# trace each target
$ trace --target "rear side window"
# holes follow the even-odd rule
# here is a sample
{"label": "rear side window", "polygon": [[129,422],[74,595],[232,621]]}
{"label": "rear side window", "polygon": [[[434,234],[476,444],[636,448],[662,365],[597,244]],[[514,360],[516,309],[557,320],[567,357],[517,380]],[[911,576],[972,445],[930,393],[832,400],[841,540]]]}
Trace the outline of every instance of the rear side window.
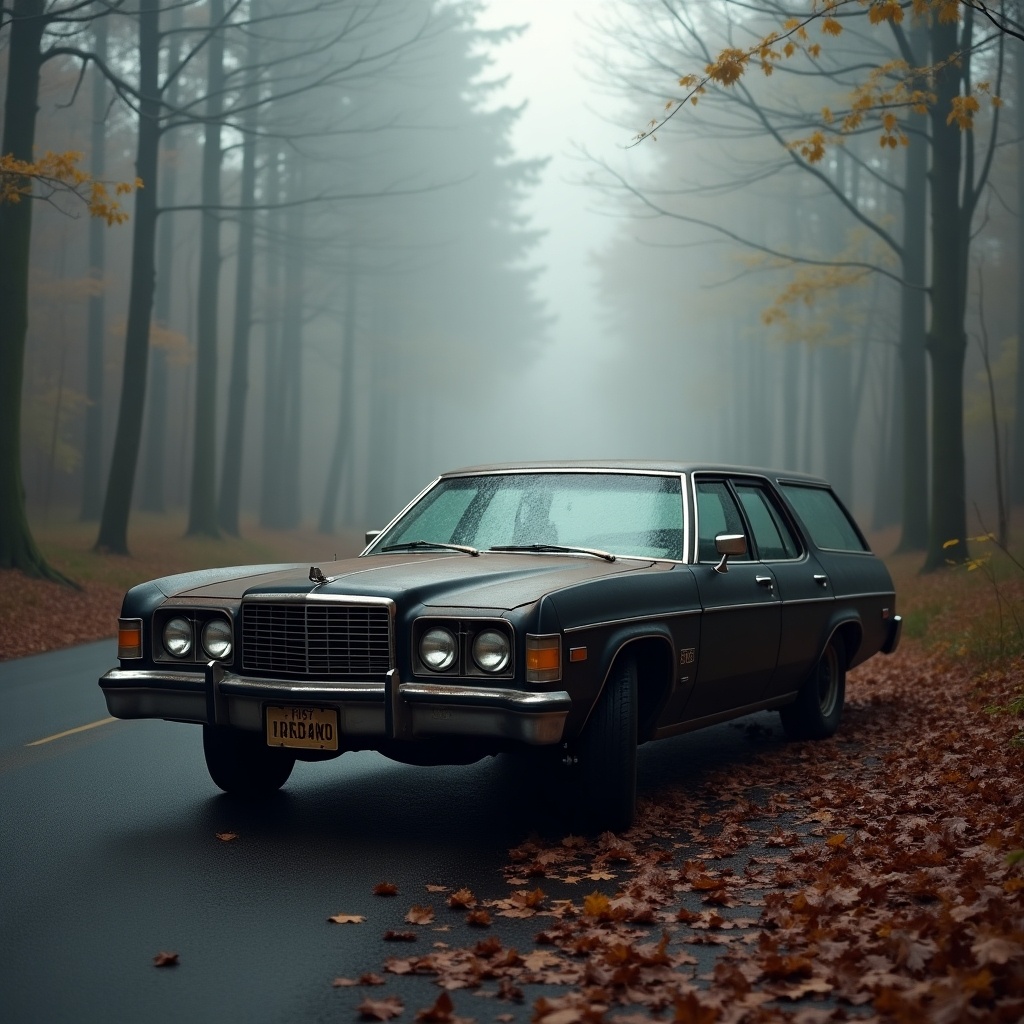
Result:
{"label": "rear side window", "polygon": [[815,545],[820,548],[861,552],[867,550],[850,520],[832,493],[824,488],[784,483],[781,488],[803,523]]}
{"label": "rear side window", "polygon": [[760,487],[738,483],[736,490],[752,530],[760,558],[764,560],[779,560],[796,558],[799,553],[796,543],[789,529],[778,510]]}

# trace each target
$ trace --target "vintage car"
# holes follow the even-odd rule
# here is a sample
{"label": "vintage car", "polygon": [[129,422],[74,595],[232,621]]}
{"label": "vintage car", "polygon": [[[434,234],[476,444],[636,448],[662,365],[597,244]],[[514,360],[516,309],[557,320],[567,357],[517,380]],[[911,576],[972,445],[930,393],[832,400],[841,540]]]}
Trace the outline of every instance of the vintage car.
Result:
{"label": "vintage car", "polygon": [[566,774],[591,828],[623,830],[635,817],[637,745],[759,711],[777,709],[786,735],[795,739],[829,738],[841,723],[847,669],[898,645],[901,624],[891,577],[826,481],[800,474],[687,463],[602,461],[483,466],[446,473],[434,481],[354,558],[315,565],[270,565],[213,569],[172,576],[135,586],[125,596],[119,626],[118,666],[99,679],[110,713],[120,718],[156,718],[203,725],[205,758],[214,783],[229,794],[255,797],[281,788],[297,760],[317,761],[368,748],[410,764],[459,764],[506,751],[531,751],[536,766]]}

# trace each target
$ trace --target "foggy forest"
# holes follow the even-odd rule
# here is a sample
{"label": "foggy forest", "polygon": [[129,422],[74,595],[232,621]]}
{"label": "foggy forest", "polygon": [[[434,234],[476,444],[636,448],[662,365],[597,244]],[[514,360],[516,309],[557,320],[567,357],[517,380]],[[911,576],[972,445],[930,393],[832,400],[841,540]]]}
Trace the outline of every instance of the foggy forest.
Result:
{"label": "foggy forest", "polygon": [[[532,31],[507,5],[497,26],[486,3],[412,0],[18,1],[4,5],[0,37],[4,163],[0,232],[0,565],[46,573],[30,523],[62,516],[95,523],[97,549],[125,553],[133,513],[184,511],[189,534],[236,535],[251,521],[275,530],[310,524],[323,533],[380,527],[442,469],[515,458],[613,457],[706,459],[823,474],[869,529],[896,528],[901,546],[932,566],[967,557],[965,537],[984,528],[1006,534],[1009,506],[1024,499],[1024,361],[1018,360],[1021,166],[1022,42],[1012,30],[967,8],[957,20],[866,18],[863,4],[835,12],[841,35],[813,18],[767,57],[757,46],[792,14],[788,4],[625,0],[581,6],[563,51],[535,55],[566,74],[582,74],[603,132],[577,139],[572,120],[560,126],[563,182],[584,197],[578,258],[590,286],[552,292],[544,242],[550,227],[531,204],[551,183],[550,153],[522,154],[512,137],[534,98],[517,100],[500,56]],[[726,47],[751,54],[733,81],[711,69]],[[931,80],[928,70],[957,56],[956,72]]]}

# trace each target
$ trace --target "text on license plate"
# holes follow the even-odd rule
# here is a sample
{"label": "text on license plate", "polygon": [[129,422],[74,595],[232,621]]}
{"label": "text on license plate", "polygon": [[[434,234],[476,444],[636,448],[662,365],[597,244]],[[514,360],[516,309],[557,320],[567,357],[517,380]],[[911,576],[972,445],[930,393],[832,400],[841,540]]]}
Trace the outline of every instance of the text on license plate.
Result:
{"label": "text on license plate", "polygon": [[339,750],[339,720],[337,709],[296,706],[286,707],[271,706],[266,708],[266,743],[271,746],[308,749]]}

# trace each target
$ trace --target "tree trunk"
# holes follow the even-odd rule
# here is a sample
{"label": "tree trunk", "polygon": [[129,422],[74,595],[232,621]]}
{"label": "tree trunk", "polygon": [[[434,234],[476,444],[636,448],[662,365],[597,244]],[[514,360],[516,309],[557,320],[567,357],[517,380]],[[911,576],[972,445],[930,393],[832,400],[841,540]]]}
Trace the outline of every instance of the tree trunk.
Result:
{"label": "tree trunk", "polygon": [[197,307],[197,347],[195,419],[188,533],[218,537],[216,490],[218,292],[221,260],[220,245],[220,182],[222,155],[221,142],[221,122],[224,106],[224,35],[218,28],[224,17],[224,0],[210,0],[209,13],[212,35],[208,44],[207,103],[202,165],[202,197],[200,259]]}
{"label": "tree trunk", "polygon": [[[930,113],[932,135],[931,204],[932,251],[931,320],[927,343],[932,372],[932,511],[925,570],[935,569],[951,561],[960,562],[967,558],[966,531],[965,459],[963,435],[963,370],[966,347],[964,312],[969,226],[963,223],[960,190],[961,186],[962,130],[956,123],[946,124],[953,97],[959,94],[963,69],[951,61],[938,72],[936,86],[937,100]],[[933,62],[943,64],[959,51],[957,24],[934,24],[931,29]]]}
{"label": "tree trunk", "polygon": [[231,536],[239,536],[239,515],[244,433],[249,376],[255,222],[255,215],[251,207],[255,204],[256,168],[255,106],[259,97],[259,36],[253,31],[249,36],[246,60],[250,70],[243,103],[250,108],[245,117],[246,133],[243,140],[239,226],[232,361],[229,387],[227,420],[218,509],[219,526]]}
{"label": "tree trunk", "polygon": [[[282,392],[279,370],[284,332],[280,284],[282,267],[281,252],[281,212],[272,209],[267,212],[266,225],[267,246],[266,263],[266,283],[264,301],[264,414],[263,419],[260,514],[260,526],[275,528],[281,525],[281,513],[283,409]],[[266,194],[271,205],[280,199],[280,156],[275,150],[268,161]]]}
{"label": "tree trunk", "polygon": [[[1024,288],[1016,288],[1017,346],[1017,355],[1013,441],[1013,458],[1011,480],[1011,500],[1015,505],[1024,502]],[[1016,40],[1014,44],[1016,78],[1017,152],[1017,260],[1018,276],[1024,271],[1024,41]]]}
{"label": "tree trunk", "polygon": [[[902,528],[898,551],[925,550],[928,542],[928,477],[927,404],[928,382],[925,350],[926,328],[926,266],[928,177],[927,168],[928,154],[927,115],[909,113],[908,118],[909,139],[906,155],[903,201],[902,275],[905,283],[901,290],[900,306],[901,434]],[[909,40],[919,67],[927,62],[927,29],[920,22],[911,29]]]}
{"label": "tree trunk", "polygon": [[[0,205],[0,393],[0,568],[19,568],[29,575],[65,582],[70,582],[47,564],[35,542],[27,520],[21,464],[21,399],[28,318],[28,296],[32,201]],[[46,23],[43,0],[14,0],[7,47],[8,71],[6,90],[2,152],[24,161],[32,161],[38,101],[42,34]]]}
{"label": "tree trunk", "polygon": [[141,0],[139,11],[139,124],[137,144],[136,174],[144,183],[135,196],[131,277],[120,404],[112,459],[96,550],[128,555],[127,531],[142,425],[155,275],[155,248],[160,128],[159,124],[160,104],[158,85],[160,0]]}
{"label": "tree trunk", "polygon": [[[300,525],[302,513],[301,501],[302,395],[305,260],[304,255],[304,235],[305,207],[297,204],[288,211],[288,244],[290,251],[284,274],[284,331],[281,349],[281,379],[284,390],[283,453],[281,487],[281,526],[292,529]],[[289,198],[294,201],[300,197],[302,177],[297,159],[293,156],[289,161]]]}
{"label": "tree trunk", "polygon": [[356,291],[354,270],[350,268],[347,279],[347,290],[339,378],[339,395],[337,424],[331,460],[329,465],[319,525],[320,533],[330,534],[335,531],[337,503],[348,448],[351,429],[351,414],[350,401],[355,337]]}
{"label": "tree trunk", "polygon": [[[169,367],[167,354],[163,348],[157,347],[151,350],[147,385],[148,389],[145,409],[142,473],[140,484],[139,508],[147,512],[163,513],[166,507],[165,496],[167,472],[168,378]],[[174,253],[175,218],[172,213],[159,218],[158,224],[154,316],[157,325],[166,330],[170,324],[170,301],[172,293]],[[181,57],[181,37],[176,31],[182,22],[182,8],[176,4],[169,12],[167,66],[169,75],[177,68]],[[160,185],[159,207],[164,210],[174,205],[177,189],[178,168],[176,159],[165,159]],[[180,76],[174,76],[167,87],[166,100],[169,107],[174,108],[178,105]],[[164,157],[169,156],[168,136],[165,132],[162,139]]]}
{"label": "tree trunk", "polygon": [[[93,289],[88,297],[86,344],[86,388],[87,406],[85,416],[82,499],[79,519],[90,522],[99,520],[102,504],[103,458],[103,402],[105,319],[105,248],[106,226],[100,218],[91,218],[88,231],[89,275]],[[100,71],[94,69],[92,87],[90,172],[94,180],[101,180],[105,177],[106,128],[105,121],[107,97],[106,79]],[[95,51],[100,60],[106,61],[108,33],[108,17],[99,17],[95,27]]]}

